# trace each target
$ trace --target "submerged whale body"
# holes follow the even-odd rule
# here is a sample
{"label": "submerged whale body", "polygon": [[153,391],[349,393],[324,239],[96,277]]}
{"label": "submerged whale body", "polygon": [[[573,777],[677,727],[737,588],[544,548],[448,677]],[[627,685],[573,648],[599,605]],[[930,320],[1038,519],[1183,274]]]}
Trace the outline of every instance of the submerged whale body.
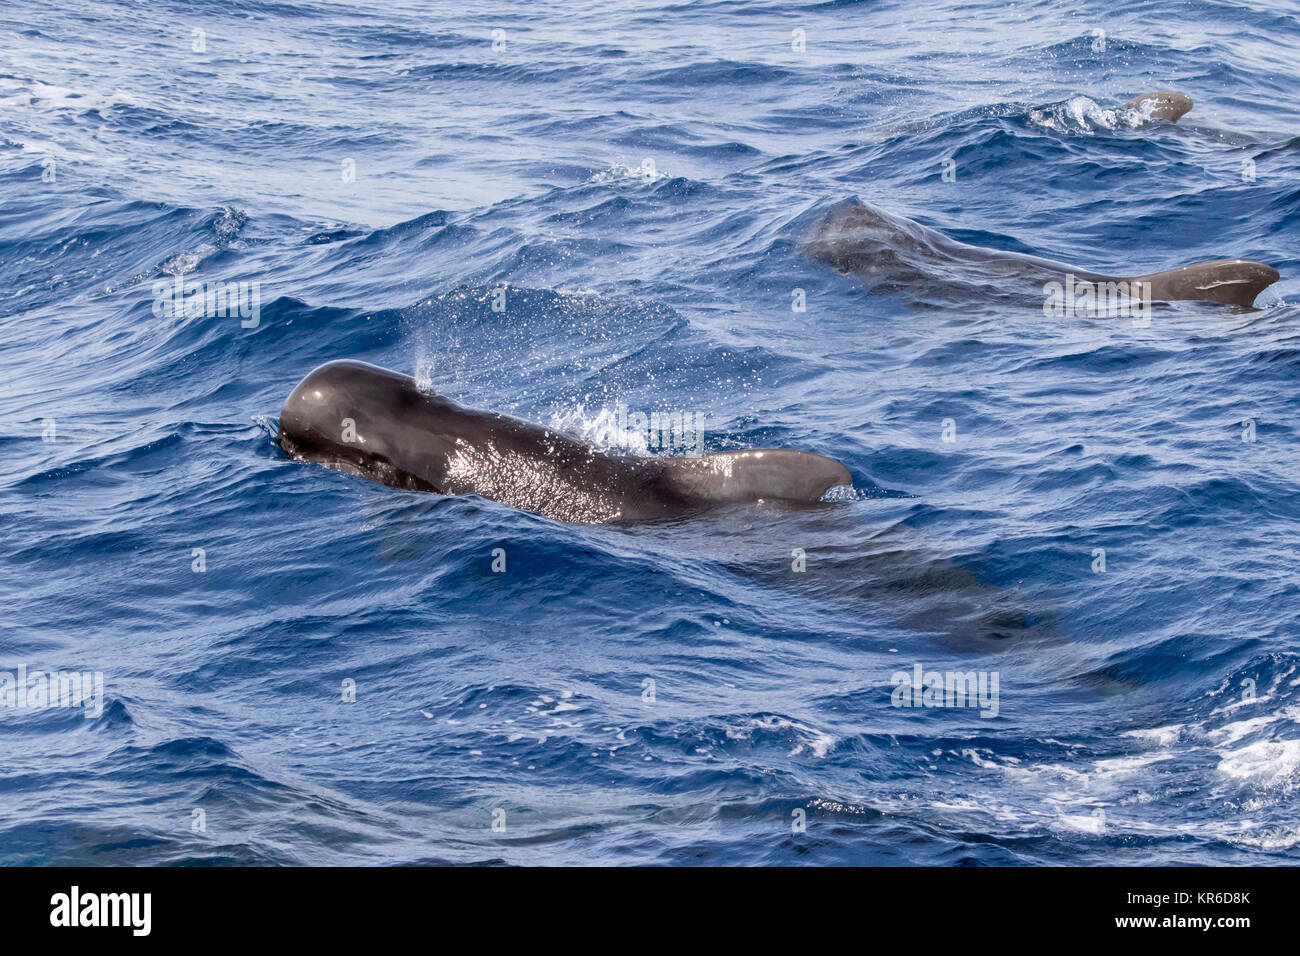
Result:
{"label": "submerged whale body", "polygon": [[851,484],[851,475],[842,464],[818,454],[792,450],[754,450],[678,458],[646,458],[606,453],[547,428],[503,415],[461,407],[447,399],[421,391],[411,377],[359,361],[339,360],[315,368],[292,392],[281,410],[278,442],[289,455],[399,488],[451,495],[474,494],[563,521],[597,523],[666,517],[728,504],[763,501],[814,502],[833,486]]}
{"label": "submerged whale body", "polygon": [[1144,284],[1146,296],[1154,301],[1195,300],[1250,307],[1260,292],[1280,278],[1272,266],[1250,260],[1224,259],[1203,262],[1155,273],[1122,277],[1104,275],[1039,257],[962,243],[919,223],[852,200],[837,206],[815,223],[800,242],[800,248],[811,259],[858,278],[883,291],[924,294],[927,290],[959,295],[1042,300],[1044,284],[1069,277],[1091,283]]}

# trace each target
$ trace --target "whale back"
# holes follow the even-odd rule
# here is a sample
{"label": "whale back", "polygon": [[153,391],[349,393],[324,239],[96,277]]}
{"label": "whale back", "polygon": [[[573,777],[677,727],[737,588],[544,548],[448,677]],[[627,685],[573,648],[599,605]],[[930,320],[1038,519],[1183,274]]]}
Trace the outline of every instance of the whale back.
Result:
{"label": "whale back", "polygon": [[758,449],[670,459],[658,459],[664,480],[674,493],[693,503],[721,504],[770,500],[801,502],[817,502],[831,487],[852,484],[852,476],[845,466],[833,459],[811,452],[782,449]]}
{"label": "whale back", "polygon": [[876,292],[898,294],[939,305],[958,306],[974,299],[1014,302],[1040,300],[1042,283],[1072,273],[1080,279],[1099,280],[1102,276],[1036,256],[968,244],[920,223],[857,200],[849,200],[832,206],[804,232],[797,247],[806,257],[856,279]]}
{"label": "whale back", "polygon": [[804,256],[852,276],[876,291],[905,294],[917,300],[955,306],[976,298],[992,301],[1042,302],[1045,283],[1069,276],[1089,282],[1149,282],[1152,301],[1200,300],[1249,307],[1259,292],[1280,278],[1277,270],[1263,263],[1238,259],[1215,260],[1125,279],[1103,274],[1045,258],[964,243],[932,228],[852,199],[832,207],[805,232],[798,245]]}

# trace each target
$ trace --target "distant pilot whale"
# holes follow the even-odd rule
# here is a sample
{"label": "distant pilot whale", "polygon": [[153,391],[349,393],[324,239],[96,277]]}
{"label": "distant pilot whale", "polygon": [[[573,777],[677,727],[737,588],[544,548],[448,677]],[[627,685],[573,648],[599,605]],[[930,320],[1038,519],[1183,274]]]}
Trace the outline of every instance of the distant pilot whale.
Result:
{"label": "distant pilot whale", "polygon": [[[1159,90],[1138,95],[1110,109],[1105,109],[1086,96],[1078,94],[1066,100],[1041,104],[1014,103],[974,106],[952,114],[928,116],[888,127],[885,131],[886,137],[930,132],[937,127],[968,123],[997,122],[1003,117],[1025,116],[1035,125],[1060,128],[1063,119],[1070,128],[1075,124],[1093,125],[1090,120],[1108,128],[1123,127],[1137,129],[1155,125],[1154,120],[1175,123],[1193,108],[1193,101],[1187,94],[1172,90]],[[1207,131],[1219,135],[1225,131]]]}
{"label": "distant pilot whale", "polygon": [[1137,96],[1122,104],[1121,108],[1138,111],[1146,116],[1175,122],[1192,109],[1193,101],[1186,94],[1171,90],[1162,90]]}
{"label": "distant pilot whale", "polygon": [[[1190,96],[1174,90],[1161,90],[1135,97],[1123,104],[1120,109],[1135,111],[1139,120],[1161,119],[1175,124],[1194,106]],[[1212,126],[1191,126],[1183,122],[1179,128],[1235,146],[1244,147],[1262,144],[1253,136],[1230,130]]]}
{"label": "distant pilot whale", "polygon": [[278,442],[289,455],[396,487],[452,495],[471,493],[564,521],[594,523],[641,520],[672,516],[726,504],[763,501],[815,502],[834,485],[851,485],[851,475],[841,463],[814,453],[791,450],[753,450],[677,458],[628,456],[604,452],[544,427],[499,414],[464,408],[445,398],[421,391],[411,377],[359,361],[339,360],[315,368],[292,392],[281,410]]}
{"label": "distant pilot whale", "polygon": [[1108,276],[1039,257],[963,243],[919,223],[860,202],[849,201],[832,208],[811,227],[800,241],[800,249],[813,260],[858,278],[883,291],[902,291],[921,298],[933,292],[950,302],[954,296],[1042,300],[1044,284],[1068,278],[1090,283],[1115,283],[1124,288],[1142,288],[1142,297],[1152,300],[1199,300],[1249,307],[1261,291],[1279,279],[1277,269],[1259,262],[1237,259],[1207,261],[1160,272],[1124,277]]}

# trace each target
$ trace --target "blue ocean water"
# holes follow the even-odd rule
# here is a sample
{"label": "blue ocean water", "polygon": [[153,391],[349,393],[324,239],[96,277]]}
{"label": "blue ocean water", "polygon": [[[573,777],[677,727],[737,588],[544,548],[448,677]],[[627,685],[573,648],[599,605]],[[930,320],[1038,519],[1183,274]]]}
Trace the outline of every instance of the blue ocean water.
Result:
{"label": "blue ocean water", "polygon": [[[76,670],[103,675],[102,709],[0,706],[0,861],[9,864],[191,863],[1244,864],[1300,859],[1300,601],[1300,399],[1300,11],[1289,1],[562,3],[9,2],[0,11],[0,672]],[[682,520],[626,526],[566,525],[485,500],[403,492],[288,459],[273,441],[281,401],[311,367],[352,356],[414,374],[441,394],[598,440],[619,409],[699,416],[706,448],[803,447],[844,461],[855,486],[814,509],[736,508]],[[1221,256],[1265,260],[1284,276],[1247,312],[1199,302],[1157,305],[1149,328],[1110,318],[1049,319],[1036,307],[872,292],[798,254],[798,240],[826,208],[855,197],[969,241],[1131,275]],[[995,706],[898,707],[897,677],[917,671],[997,679]],[[154,304],[175,281],[258,284],[258,318],[177,314]],[[1136,94],[1170,86],[1197,104],[1179,124],[1130,125],[1113,107]]]}

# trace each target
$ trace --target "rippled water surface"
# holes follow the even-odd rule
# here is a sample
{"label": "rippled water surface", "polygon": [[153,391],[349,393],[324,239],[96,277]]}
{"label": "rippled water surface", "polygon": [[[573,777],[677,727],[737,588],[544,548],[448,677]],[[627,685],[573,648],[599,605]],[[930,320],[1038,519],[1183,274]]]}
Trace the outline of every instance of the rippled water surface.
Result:
{"label": "rippled water surface", "polygon": [[[7,863],[1278,863],[1300,858],[1300,600],[1300,399],[1300,13],[1291,2],[644,3],[16,2],[0,8],[0,669],[101,671],[103,710],[0,707],[0,861]],[[620,410],[699,416],[706,448],[803,447],[844,461],[855,487],[813,508],[737,507],[690,519],[625,526],[566,525],[488,501],[397,491],[286,458],[273,441],[281,401],[315,364],[352,356],[404,371],[453,399],[603,441]],[[1258,258],[1283,273],[1251,312],[1192,302],[1156,305],[1149,328],[1111,318],[1048,319],[1035,304],[864,287],[800,255],[799,241],[826,210],[854,197],[971,242],[1130,275],[1218,257]],[[896,707],[895,677],[916,670],[997,678],[993,707]],[[259,283],[257,321],[155,309],[158,290],[174,282]],[[1115,105],[1168,86],[1197,104],[1178,124],[1136,121]]]}

